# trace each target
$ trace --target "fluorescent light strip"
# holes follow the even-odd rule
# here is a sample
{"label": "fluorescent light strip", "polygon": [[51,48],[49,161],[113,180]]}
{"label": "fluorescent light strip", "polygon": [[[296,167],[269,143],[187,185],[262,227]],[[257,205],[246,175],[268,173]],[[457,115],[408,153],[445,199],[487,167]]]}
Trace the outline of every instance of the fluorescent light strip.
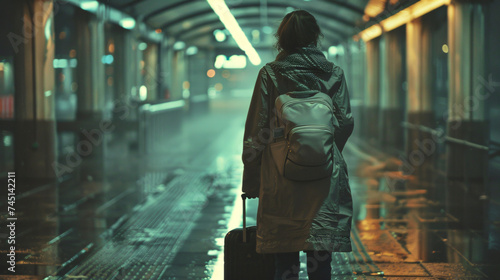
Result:
{"label": "fluorescent light strip", "polygon": [[135,28],[136,24],[136,22],[134,18],[130,17],[125,17],[127,18],[122,18],[119,22],[119,23],[123,28],[128,29],[130,30]]}
{"label": "fluorescent light strip", "polygon": [[247,38],[236,20],[230,11],[226,4],[224,0],[206,0],[217,15],[218,15],[220,20],[235,40],[237,44],[245,53],[248,57],[251,63],[255,65],[260,65],[261,61],[260,57]]}
{"label": "fluorescent light strip", "polygon": [[99,2],[97,1],[82,1],[84,2],[80,2],[80,7],[84,10],[92,12],[96,13],[95,12],[98,10],[99,6]]}
{"label": "fluorescent light strip", "polygon": [[452,0],[422,0],[418,2],[390,17],[381,21],[379,24],[376,24],[362,31],[354,37],[361,37],[364,41],[368,41],[375,38],[379,36],[384,32],[388,32],[397,28],[405,24],[430,12],[444,5],[449,5]]}

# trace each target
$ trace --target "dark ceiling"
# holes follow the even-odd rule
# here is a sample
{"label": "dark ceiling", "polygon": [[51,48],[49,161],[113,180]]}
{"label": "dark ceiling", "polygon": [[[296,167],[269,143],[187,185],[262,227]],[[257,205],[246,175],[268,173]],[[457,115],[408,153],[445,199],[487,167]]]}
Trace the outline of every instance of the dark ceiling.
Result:
{"label": "dark ceiling", "polygon": [[[274,32],[285,14],[296,9],[304,9],[310,12],[316,17],[324,35],[324,43],[332,45],[345,40],[359,31],[358,27],[364,14],[364,9],[369,0],[245,0],[226,0],[227,5],[244,31],[248,34],[254,29],[262,30],[263,26],[270,26]],[[223,25],[209,5],[206,0],[101,0],[107,4],[121,10],[146,23],[155,29],[160,28],[164,34],[187,43],[200,46],[214,44],[213,35],[214,29],[223,29]],[[261,45],[266,46],[270,44],[271,40],[262,40]],[[235,42],[226,42],[230,44]]]}

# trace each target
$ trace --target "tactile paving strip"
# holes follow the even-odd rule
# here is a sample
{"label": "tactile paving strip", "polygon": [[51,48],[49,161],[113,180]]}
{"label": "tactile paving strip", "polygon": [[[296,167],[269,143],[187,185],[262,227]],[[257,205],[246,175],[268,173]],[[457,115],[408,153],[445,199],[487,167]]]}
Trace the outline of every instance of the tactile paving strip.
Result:
{"label": "tactile paving strip", "polygon": [[178,248],[184,241],[194,224],[185,221],[194,221],[206,202],[206,197],[211,187],[211,178],[204,175],[186,173],[176,178],[166,186],[165,191],[152,201],[147,202],[138,209],[124,225],[119,228],[113,238],[105,241],[103,247],[77,267],[67,276],[75,278],[79,276],[88,279],[159,279],[161,274],[175,255]]}

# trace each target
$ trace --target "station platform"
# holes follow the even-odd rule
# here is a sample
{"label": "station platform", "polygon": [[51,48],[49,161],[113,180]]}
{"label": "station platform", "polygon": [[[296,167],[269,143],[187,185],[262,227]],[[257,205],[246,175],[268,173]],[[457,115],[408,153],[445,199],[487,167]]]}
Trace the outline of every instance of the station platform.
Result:
{"label": "station platform", "polygon": [[[223,280],[223,246],[225,234],[231,229],[242,226],[242,211],[240,195],[242,169],[241,154],[244,123],[250,98],[230,96],[211,100],[209,110],[199,115],[188,115],[183,119],[180,132],[170,138],[164,145],[169,148],[167,153],[155,155],[141,156],[120,145],[111,145],[106,165],[109,175],[103,182],[92,180],[35,186],[29,191],[18,196],[19,216],[18,242],[19,246],[15,277],[4,272],[0,279],[206,279]],[[355,208],[355,219],[352,233],[353,253],[335,253],[333,263],[333,279],[495,279],[495,265],[484,258],[485,252],[481,249],[486,242],[479,232],[468,232],[455,227],[452,217],[436,215],[425,197],[425,191],[418,187],[404,188],[405,182],[416,179],[400,174],[396,161],[366,146],[361,139],[352,138],[348,143],[343,153],[348,165]],[[247,224],[254,225],[258,199],[247,200],[248,217]],[[300,279],[307,279],[303,254]],[[397,181],[396,185],[388,184],[390,180]]]}

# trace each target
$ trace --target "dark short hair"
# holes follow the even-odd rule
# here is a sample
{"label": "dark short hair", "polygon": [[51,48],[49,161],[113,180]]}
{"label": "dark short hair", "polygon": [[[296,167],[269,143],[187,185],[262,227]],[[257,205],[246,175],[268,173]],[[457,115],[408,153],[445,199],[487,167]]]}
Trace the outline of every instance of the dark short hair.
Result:
{"label": "dark short hair", "polygon": [[319,38],[323,36],[314,16],[305,10],[296,10],[285,15],[275,35],[277,39],[276,47],[279,52],[283,51],[290,53],[299,48],[311,45],[317,46]]}

